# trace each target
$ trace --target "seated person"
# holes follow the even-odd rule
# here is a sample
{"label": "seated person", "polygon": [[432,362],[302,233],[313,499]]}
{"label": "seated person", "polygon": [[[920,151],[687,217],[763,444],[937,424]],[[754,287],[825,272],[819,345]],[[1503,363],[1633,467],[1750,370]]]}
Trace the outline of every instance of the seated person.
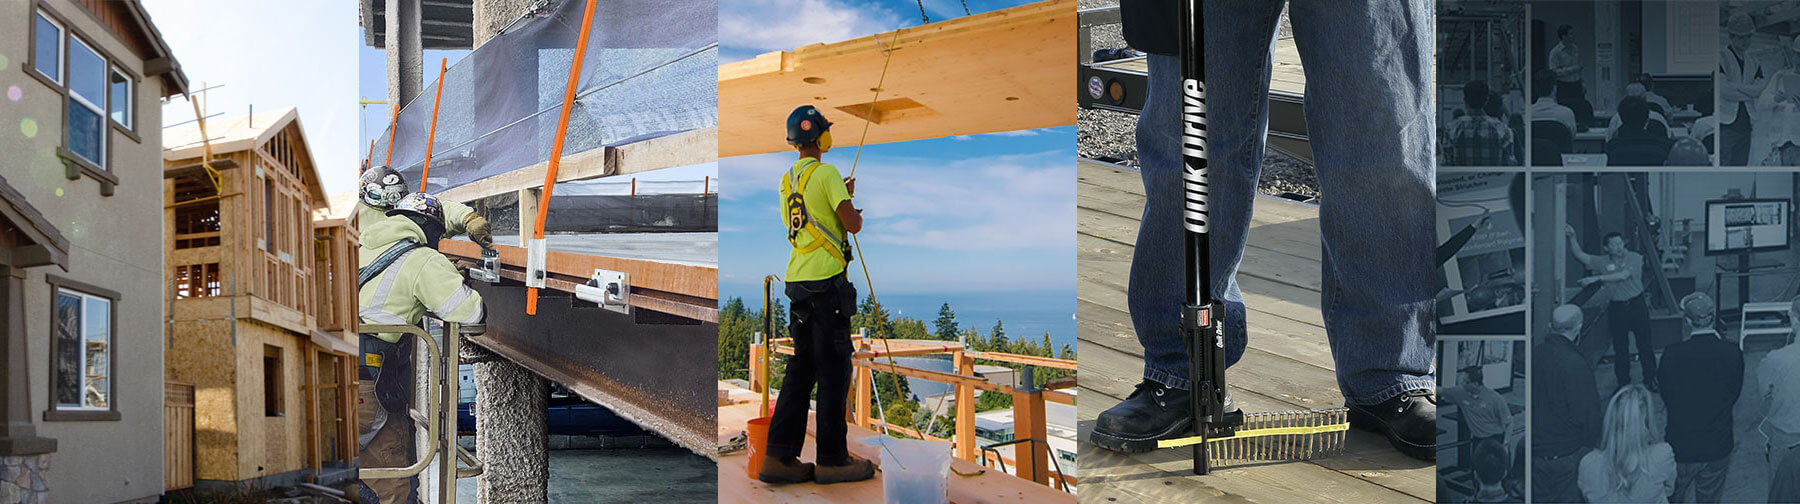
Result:
{"label": "seated person", "polygon": [[1515,156],[1513,131],[1504,122],[1487,114],[1486,107],[1491,95],[1488,85],[1483,81],[1475,80],[1470,82],[1463,88],[1464,113],[1454,119],[1447,129],[1446,138],[1446,157],[1444,165],[1453,166],[1514,166],[1520,164]]}
{"label": "seated person", "polygon": [[1557,102],[1554,94],[1555,76],[1550,72],[1546,70],[1539,72],[1534,78],[1532,90],[1535,100],[1531,107],[1531,117],[1534,122],[1553,121],[1561,124],[1572,134],[1576,128],[1575,116],[1573,110]]}
{"label": "seated person", "polygon": [[1694,121],[1689,130],[1689,136],[1698,139],[1706,148],[1708,153],[1712,154],[1716,152],[1715,137],[1718,130],[1718,122],[1715,116],[1709,115],[1698,118]]}
{"label": "seated person", "polygon": [[1477,486],[1474,493],[1466,502],[1473,503],[1497,503],[1522,502],[1523,498],[1509,490],[1504,483],[1509,473],[1511,461],[1506,449],[1500,441],[1484,440],[1476,441],[1472,448],[1473,470]]}
{"label": "seated person", "polygon": [[[1663,113],[1659,112],[1657,108],[1663,108],[1650,103],[1645,96],[1646,92],[1644,86],[1638,83],[1633,83],[1626,86],[1627,98],[1637,98],[1644,99],[1648,108],[1650,121],[1661,128],[1665,136],[1669,135],[1669,123]],[[1606,139],[1611,141],[1616,135],[1618,130],[1622,124],[1621,114],[1615,113],[1609,123]]]}
{"label": "seated person", "polygon": [[1606,143],[1605,151],[1608,156],[1608,166],[1661,166],[1665,164],[1672,144],[1664,131],[1653,127],[1649,117],[1650,112],[1646,101],[1641,97],[1626,97],[1619,103],[1617,115],[1622,121],[1615,136]]}
{"label": "seated person", "polygon": [[1675,109],[1666,98],[1656,93],[1654,80],[1649,73],[1641,73],[1635,83],[1641,86],[1644,90],[1642,95],[1648,103],[1666,113]]}
{"label": "seated person", "polygon": [[1693,137],[1683,137],[1677,140],[1670,150],[1665,166],[1710,166],[1711,162],[1707,149],[1701,140]]}

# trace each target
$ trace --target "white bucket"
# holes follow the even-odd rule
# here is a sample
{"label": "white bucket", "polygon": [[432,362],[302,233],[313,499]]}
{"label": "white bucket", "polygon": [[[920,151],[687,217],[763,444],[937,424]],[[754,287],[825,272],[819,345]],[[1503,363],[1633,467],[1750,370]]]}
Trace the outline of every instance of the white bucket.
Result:
{"label": "white bucket", "polygon": [[948,502],[948,477],[952,459],[951,444],[946,442],[900,439],[883,436],[866,440],[870,444],[878,446],[880,451],[883,486],[886,504],[942,504]]}

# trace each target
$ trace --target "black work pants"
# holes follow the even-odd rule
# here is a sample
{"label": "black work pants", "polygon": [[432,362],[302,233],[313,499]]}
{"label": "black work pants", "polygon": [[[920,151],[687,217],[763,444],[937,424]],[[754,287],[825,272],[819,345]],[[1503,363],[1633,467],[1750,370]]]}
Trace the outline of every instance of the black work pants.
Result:
{"label": "black work pants", "polygon": [[851,375],[852,348],[850,321],[856,310],[857,292],[844,273],[828,279],[785,283],[790,305],[789,331],[796,353],[788,359],[783,382],[770,425],[767,443],[767,454],[777,457],[797,457],[801,454],[805,439],[811,390],[817,385],[816,440],[816,462],[823,465],[842,465],[848,463],[846,414]]}
{"label": "black work pants", "polygon": [[1614,370],[1620,388],[1630,383],[1630,365],[1631,357],[1630,338],[1635,334],[1637,342],[1638,358],[1643,376],[1643,383],[1650,384],[1656,381],[1656,359],[1653,347],[1653,339],[1648,330],[1649,320],[1645,294],[1641,294],[1627,301],[1609,301],[1607,313],[1608,325],[1612,335],[1614,351]]}

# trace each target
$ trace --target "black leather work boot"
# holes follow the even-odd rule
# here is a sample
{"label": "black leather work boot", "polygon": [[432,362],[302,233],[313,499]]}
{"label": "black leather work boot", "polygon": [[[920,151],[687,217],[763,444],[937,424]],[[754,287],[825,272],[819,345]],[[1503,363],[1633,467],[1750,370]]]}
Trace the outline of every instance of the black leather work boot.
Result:
{"label": "black leather work boot", "polygon": [[1349,420],[1353,427],[1385,435],[1393,447],[1402,453],[1419,460],[1435,461],[1436,441],[1435,423],[1436,417],[1436,397],[1434,391],[1427,389],[1408,390],[1386,401],[1371,405],[1345,404],[1349,409]]}
{"label": "black leather work boot", "polygon": [[1123,401],[1104,411],[1097,417],[1089,439],[1092,444],[1110,450],[1129,453],[1147,452],[1155,449],[1158,440],[1179,437],[1191,429],[1193,417],[1191,394],[1188,390],[1171,388],[1150,380],[1144,380],[1137,385],[1136,390]]}

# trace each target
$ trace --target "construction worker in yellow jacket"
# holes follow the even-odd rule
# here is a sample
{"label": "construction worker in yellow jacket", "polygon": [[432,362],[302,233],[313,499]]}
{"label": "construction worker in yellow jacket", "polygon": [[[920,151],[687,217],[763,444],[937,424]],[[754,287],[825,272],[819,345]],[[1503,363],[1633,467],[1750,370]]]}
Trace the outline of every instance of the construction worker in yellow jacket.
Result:
{"label": "construction worker in yellow jacket", "polygon": [[[811,105],[795,108],[787,121],[787,140],[801,156],[781,181],[781,210],[792,249],[786,275],[786,293],[790,300],[790,334],[796,351],[787,364],[783,385],[773,413],[758,479],[767,483],[796,483],[812,480],[822,484],[865,480],[874,476],[871,462],[848,454],[846,414],[853,351],[850,333],[850,317],[856,313],[857,295],[845,272],[852,255],[848,234],[862,230],[861,212],[851,204],[855,179],[841,178],[837,168],[820,160],[831,148],[830,123]],[[816,465],[798,461],[805,440],[811,391],[817,385]]]}
{"label": "construction worker in yellow jacket", "polygon": [[[365,170],[361,176],[360,199],[356,214],[358,228],[361,229],[387,217],[386,213],[402,198],[410,193],[410,187],[403,175],[384,164]],[[445,236],[467,235],[471,241],[485,248],[491,246],[492,239],[488,221],[468,206],[454,201],[441,201],[444,216]]]}
{"label": "construction worker in yellow jacket", "polygon": [[[364,222],[359,253],[359,318],[362,324],[419,325],[428,312],[442,321],[464,324],[481,323],[484,315],[481,296],[466,285],[453,264],[435,248],[446,232],[442,208],[436,197],[419,192],[402,197],[382,219]],[[402,340],[399,334],[360,334],[363,358],[359,383],[359,443],[363,467],[403,467],[413,463],[413,423],[407,413],[413,394],[411,347],[417,341],[414,337]],[[366,503],[377,496],[382,504],[415,502],[416,491],[413,479],[366,480],[359,491]]]}

